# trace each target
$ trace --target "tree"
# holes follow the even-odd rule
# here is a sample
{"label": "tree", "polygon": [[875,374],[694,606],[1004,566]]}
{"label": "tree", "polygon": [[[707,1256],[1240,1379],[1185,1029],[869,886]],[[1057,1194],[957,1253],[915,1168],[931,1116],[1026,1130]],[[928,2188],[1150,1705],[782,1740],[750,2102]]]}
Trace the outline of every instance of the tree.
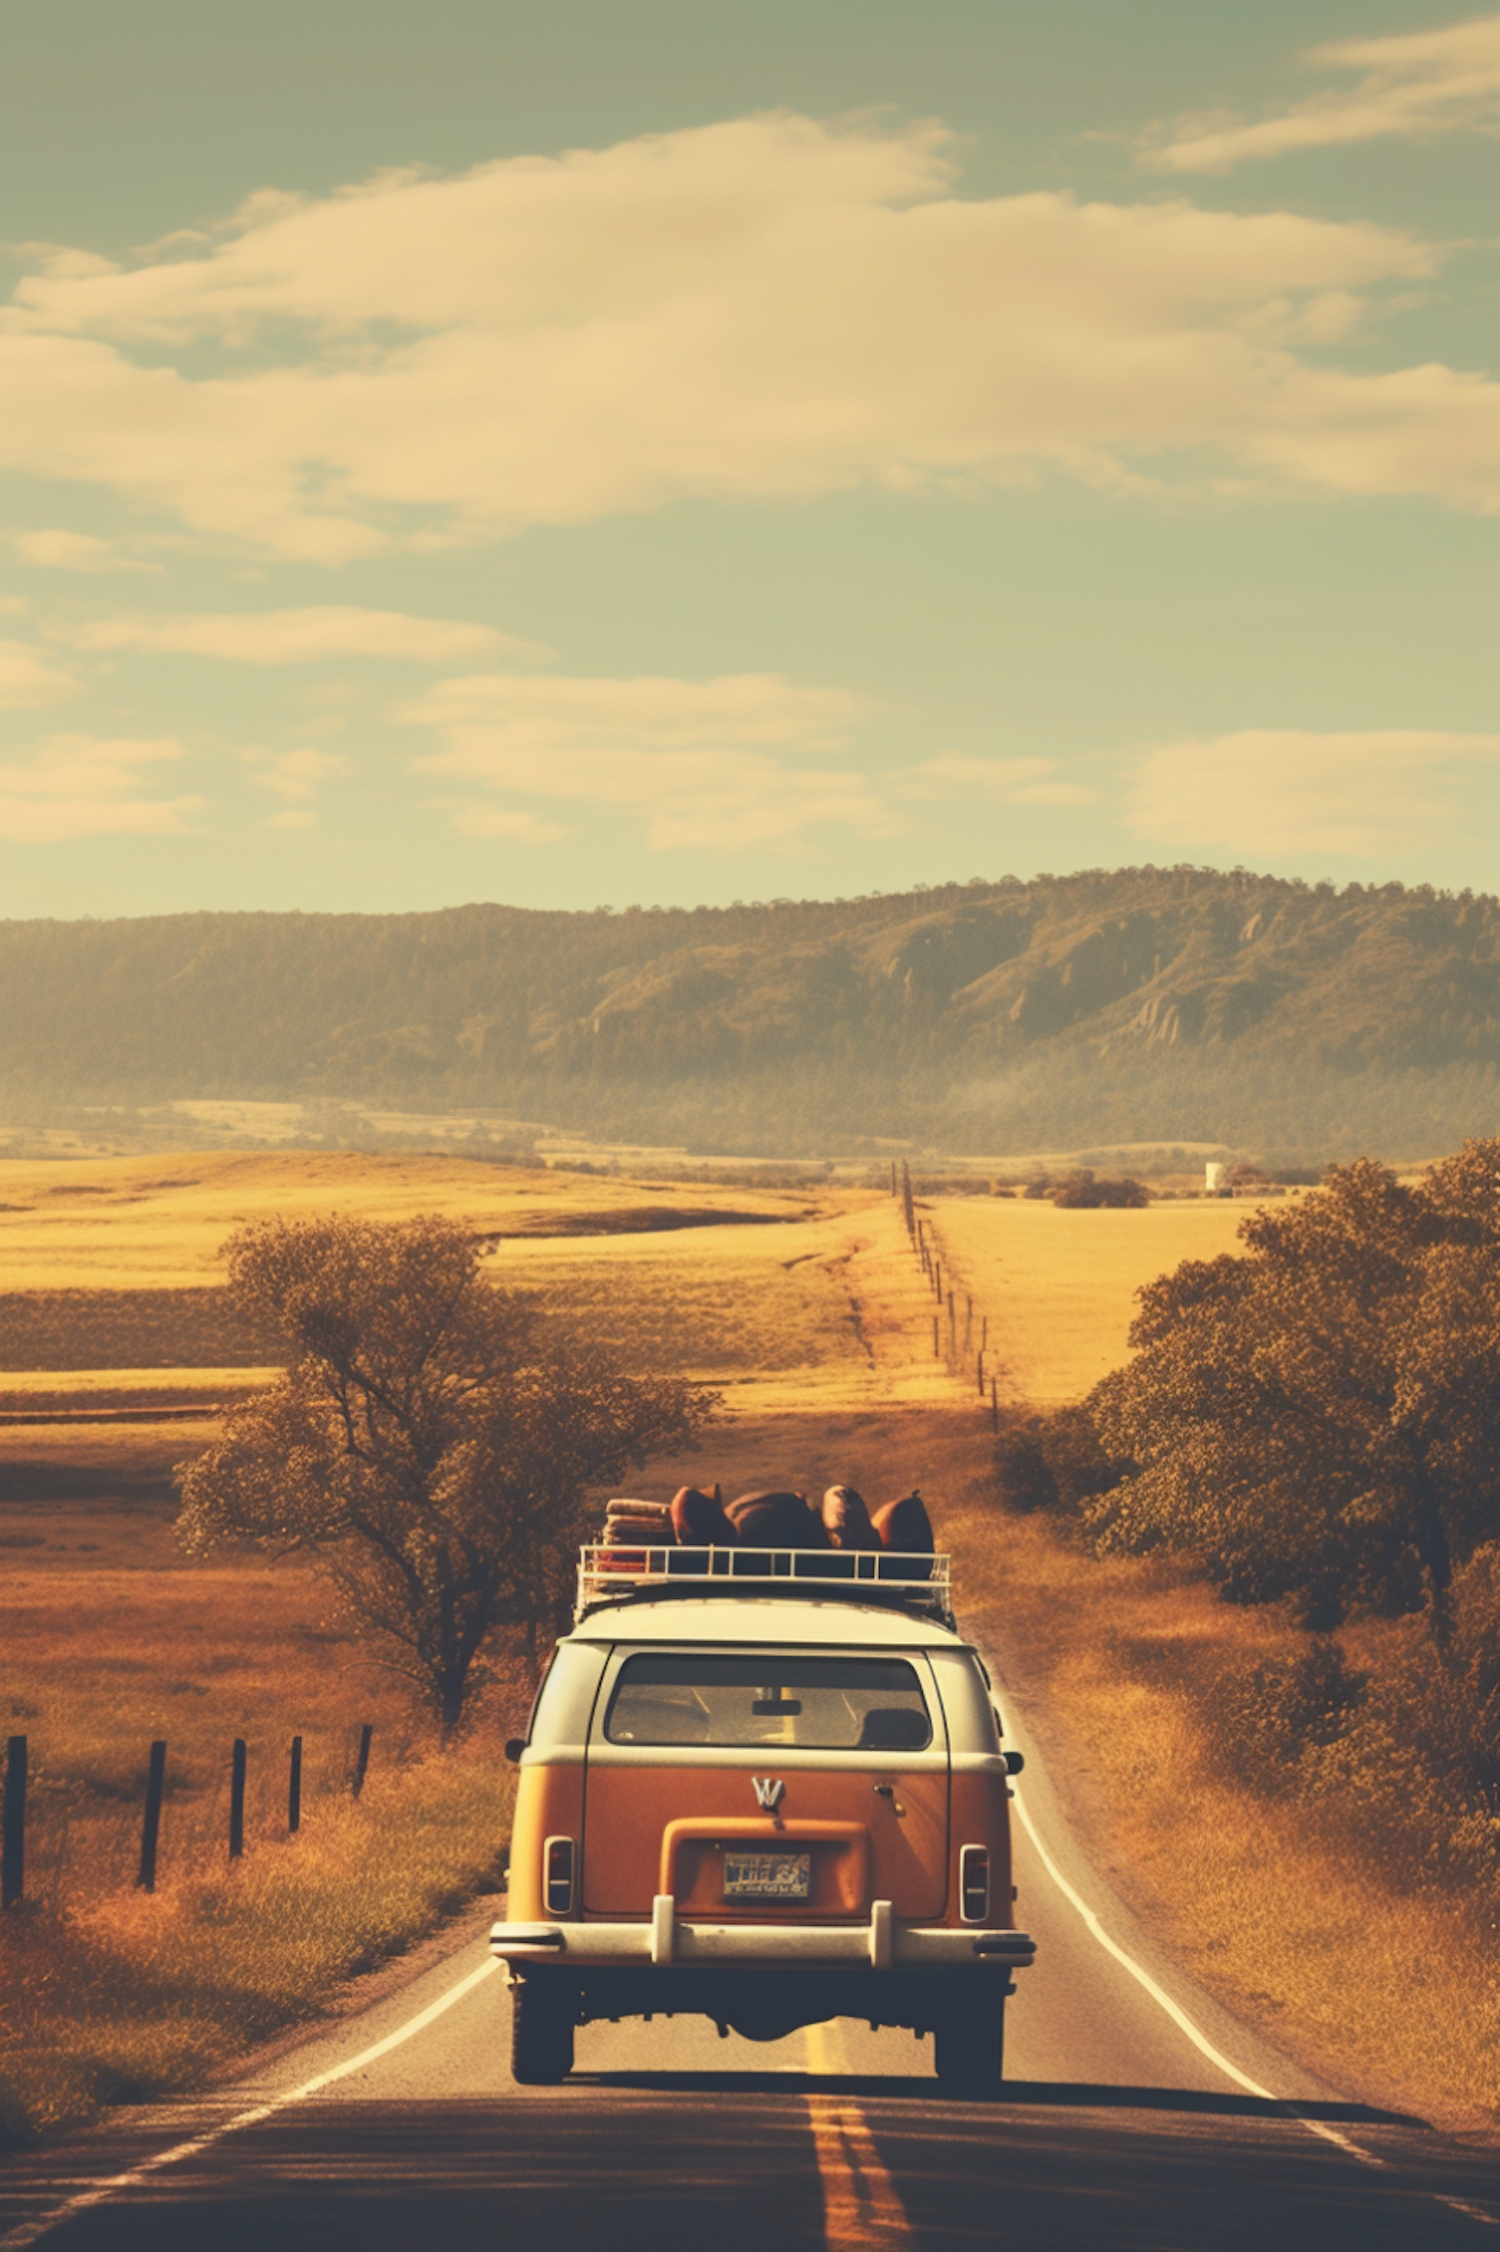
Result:
{"label": "tree", "polygon": [[313,1554],[353,1620],[421,1690],[450,1734],[485,1674],[485,1649],[504,1628],[521,1631],[534,1672],[539,1634],[563,1626],[591,1491],[661,1449],[692,1445],[716,1406],[715,1396],[678,1379],[627,1376],[587,1335],[548,1316],[537,1297],[493,1288],[479,1271],[480,1246],[466,1228],[435,1216],[389,1225],[341,1219],[256,1222],[226,1245],[232,1294],[247,1313],[274,1323],[291,1349],[288,1370],[269,1389],[229,1414],[220,1442],[179,1471],[181,1540],[192,1553],[245,1537],[275,1551]]}
{"label": "tree", "polygon": [[1084,1511],[1104,1545],[1142,1549],[1160,1544],[1195,1551],[1231,1597],[1253,1601],[1295,1596],[1310,1624],[1333,1625],[1352,1607],[1391,1613],[1426,1608],[1439,1645],[1451,1639],[1453,1572],[1483,1542],[1500,1536],[1500,1139],[1470,1143],[1411,1187],[1367,1159],[1330,1171],[1325,1187],[1293,1206],[1251,1214],[1239,1231],[1246,1253],[1186,1263],[1145,1290],[1131,1337],[1138,1357],[1098,1385],[1088,1404],[1102,1444],[1125,1474]]}

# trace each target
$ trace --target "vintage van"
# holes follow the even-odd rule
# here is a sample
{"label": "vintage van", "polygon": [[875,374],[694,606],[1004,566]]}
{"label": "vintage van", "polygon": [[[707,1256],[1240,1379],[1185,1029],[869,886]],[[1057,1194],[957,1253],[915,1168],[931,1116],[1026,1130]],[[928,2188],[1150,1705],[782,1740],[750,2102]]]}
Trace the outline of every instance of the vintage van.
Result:
{"label": "vintage van", "polygon": [[520,1765],[507,1920],[494,1926],[490,1942],[513,1987],[513,2072],[520,2083],[557,2083],[572,2069],[575,2027],[593,2020],[697,2012],[756,2041],[840,2015],[933,2035],[938,2081],[979,2091],[1002,2076],[1004,1999],[1036,1950],[1013,1917],[1008,1780],[1021,1755],[1003,1752],[984,1663],[951,1622],[947,1558],[768,1550],[645,1550],[626,1557],[597,1547],[583,1551],[577,1624],[558,1646],[536,1701],[527,1738],[508,1747]]}

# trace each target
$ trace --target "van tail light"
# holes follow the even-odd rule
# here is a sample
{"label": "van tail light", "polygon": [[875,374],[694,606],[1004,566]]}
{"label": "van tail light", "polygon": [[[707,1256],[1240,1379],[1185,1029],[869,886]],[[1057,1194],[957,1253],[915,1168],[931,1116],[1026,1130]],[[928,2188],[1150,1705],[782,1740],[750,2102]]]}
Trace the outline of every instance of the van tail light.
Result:
{"label": "van tail light", "polygon": [[989,1849],[979,1845],[966,1845],[961,1849],[960,1864],[961,1917],[965,1924],[985,1923],[989,1915],[990,1893]]}
{"label": "van tail light", "polygon": [[553,1915],[569,1915],[573,1910],[575,1873],[575,1844],[571,1837],[556,1836],[546,1839],[544,1847],[544,1889],[547,1912]]}

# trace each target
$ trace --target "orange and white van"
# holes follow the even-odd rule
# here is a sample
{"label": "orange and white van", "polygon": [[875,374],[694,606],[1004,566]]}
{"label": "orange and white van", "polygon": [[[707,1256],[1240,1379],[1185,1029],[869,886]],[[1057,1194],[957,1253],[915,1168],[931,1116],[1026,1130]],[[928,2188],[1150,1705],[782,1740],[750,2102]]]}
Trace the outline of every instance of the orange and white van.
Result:
{"label": "orange and white van", "polygon": [[514,1990],[513,2072],[521,2083],[556,2083],[572,2068],[575,2027],[595,2019],[699,2013],[756,2041],[842,2015],[934,2035],[938,2080],[979,2089],[1002,2076],[1004,1999],[1036,1950],[1013,1918],[1008,1781],[1021,1756],[1003,1752],[984,1663],[951,1622],[946,1558],[766,1550],[645,1549],[626,1558],[601,1547],[583,1551],[578,1621],[552,1658],[523,1744],[510,1867],[509,1917],[490,1934]]}

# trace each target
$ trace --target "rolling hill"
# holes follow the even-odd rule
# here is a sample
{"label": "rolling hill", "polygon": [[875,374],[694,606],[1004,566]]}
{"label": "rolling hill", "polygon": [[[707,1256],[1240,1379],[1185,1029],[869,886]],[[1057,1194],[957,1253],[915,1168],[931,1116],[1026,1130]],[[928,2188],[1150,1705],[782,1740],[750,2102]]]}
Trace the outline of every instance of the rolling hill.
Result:
{"label": "rolling hill", "polygon": [[478,1107],[590,1131],[771,1154],[860,1149],[886,1137],[979,1152],[1179,1137],[1314,1157],[1367,1148],[1418,1156],[1500,1123],[1500,900],[1401,887],[1315,887],[1241,872],[1148,868],[958,886],[848,900],[582,913],[523,911],[490,904],[400,916],[205,913],[129,920],[0,923],[0,1085],[12,1120],[61,1103],[141,1104],[205,1096],[402,1103],[429,1109]]}

